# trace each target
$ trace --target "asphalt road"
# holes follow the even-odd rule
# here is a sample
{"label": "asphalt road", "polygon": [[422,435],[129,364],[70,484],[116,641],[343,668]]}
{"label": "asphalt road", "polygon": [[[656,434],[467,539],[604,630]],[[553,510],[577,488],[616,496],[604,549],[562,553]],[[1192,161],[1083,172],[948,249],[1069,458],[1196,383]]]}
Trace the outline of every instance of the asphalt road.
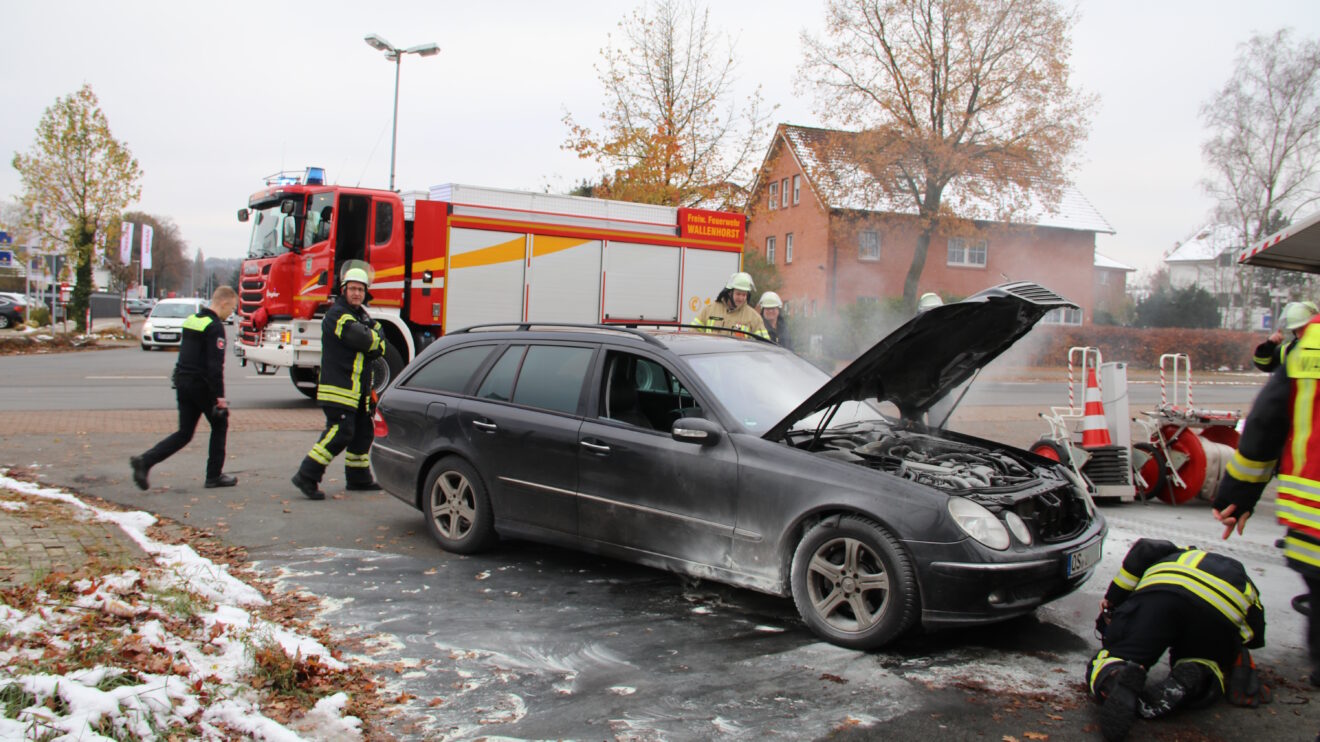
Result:
{"label": "asphalt road", "polygon": [[[1205,504],[1105,507],[1111,528],[1104,562],[1084,588],[1022,619],[991,627],[913,636],[881,652],[858,653],[816,641],[796,617],[791,601],[574,553],[515,541],[473,558],[446,554],[430,541],[419,513],[385,494],[344,493],[340,465],[330,468],[326,502],[307,502],[287,482],[319,428],[316,414],[283,377],[247,379],[247,369],[229,368],[229,393],[235,407],[227,470],[241,480],[233,490],[204,490],[205,424],[190,447],[152,471],[152,490],[142,494],[131,485],[127,459],[170,431],[173,405],[166,378],[174,355],[133,349],[1,358],[0,420],[60,418],[61,430],[14,435],[0,426],[0,465],[30,467],[43,481],[192,524],[248,549],[260,567],[289,587],[321,596],[326,624],[361,641],[361,659],[386,663],[389,688],[411,697],[390,727],[400,738],[749,739],[1044,739],[1099,738],[1080,682],[1086,661],[1098,646],[1091,627],[1100,596],[1130,540],[1144,535],[1225,548],[1247,563],[1266,594],[1270,645],[1256,655],[1276,686],[1277,702],[1255,712],[1223,706],[1163,723],[1139,724],[1130,739],[1312,739],[1320,726],[1320,695],[1297,682],[1304,673],[1301,619],[1286,606],[1301,582],[1282,565],[1272,543],[1279,530],[1263,508],[1245,539],[1219,545]],[[1034,439],[1043,429],[1033,406],[971,405],[958,421],[970,432],[1006,440]],[[155,409],[124,424],[104,424],[96,410]],[[1048,398],[1054,391],[1029,382],[997,393]],[[1245,386],[1234,393],[1249,400],[1256,386]],[[277,420],[294,420],[293,429],[277,429]]]}

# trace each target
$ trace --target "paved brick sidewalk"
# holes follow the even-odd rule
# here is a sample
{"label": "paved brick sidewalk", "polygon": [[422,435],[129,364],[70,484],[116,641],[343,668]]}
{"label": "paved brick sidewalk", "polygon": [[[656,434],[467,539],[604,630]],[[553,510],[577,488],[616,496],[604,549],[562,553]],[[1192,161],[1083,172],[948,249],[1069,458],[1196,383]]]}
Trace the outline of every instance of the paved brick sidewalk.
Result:
{"label": "paved brick sidewalk", "polygon": [[149,557],[116,525],[91,519],[88,514],[69,504],[16,495],[0,487],[0,500],[22,504],[12,509],[0,507],[0,589],[29,584],[55,573],[71,573],[90,562],[95,561],[117,568],[126,568]]}
{"label": "paved brick sidewalk", "polygon": [[[11,435],[97,433],[168,433],[177,429],[178,413],[174,410],[57,410],[36,412],[0,412],[0,429]],[[230,416],[230,434],[261,430],[321,430],[325,422],[324,415],[319,408],[306,409],[235,409]],[[210,433],[204,420],[199,423],[198,434],[204,436]]]}

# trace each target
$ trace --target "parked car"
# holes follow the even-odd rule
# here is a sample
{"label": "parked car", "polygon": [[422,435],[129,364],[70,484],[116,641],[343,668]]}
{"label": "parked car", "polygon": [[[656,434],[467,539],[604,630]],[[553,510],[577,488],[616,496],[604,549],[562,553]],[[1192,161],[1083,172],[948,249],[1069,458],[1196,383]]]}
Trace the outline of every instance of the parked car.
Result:
{"label": "parked car", "polygon": [[21,304],[8,296],[0,296],[0,329],[11,328],[21,328],[25,322],[26,312],[27,308],[25,303]]}
{"label": "parked car", "polygon": [[1008,284],[916,316],[832,378],[791,352],[759,340],[684,330],[525,324],[469,328],[451,333],[427,347],[380,399],[371,459],[376,477],[389,493],[422,511],[429,531],[444,550],[478,552],[505,536],[552,543],[792,598],[808,628],[831,643],[865,649],[882,646],[916,625],[932,628],[994,622],[1026,613],[1081,586],[1099,562],[1106,528],[1082,481],[1059,463],[1022,450],[924,425],[925,411],[1027,333],[1049,310],[1073,305],[1036,284]]}
{"label": "parked car", "polygon": [[143,350],[151,350],[159,347],[181,345],[182,323],[186,318],[199,311],[207,303],[200,299],[163,299],[156,303],[143,323],[141,331],[141,346]]}
{"label": "parked car", "polygon": [[140,315],[148,315],[156,303],[153,300],[129,298],[124,300],[124,305],[129,315],[137,314]]}
{"label": "parked car", "polygon": [[0,292],[0,298],[8,299],[13,302],[26,308],[30,303],[26,294],[14,292]]}

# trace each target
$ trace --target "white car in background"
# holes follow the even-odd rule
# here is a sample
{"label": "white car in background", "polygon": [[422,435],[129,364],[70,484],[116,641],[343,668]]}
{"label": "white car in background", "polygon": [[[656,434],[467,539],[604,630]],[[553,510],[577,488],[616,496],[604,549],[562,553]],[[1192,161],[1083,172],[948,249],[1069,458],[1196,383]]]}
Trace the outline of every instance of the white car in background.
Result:
{"label": "white car in background", "polygon": [[207,303],[201,299],[162,299],[152,309],[143,324],[141,334],[141,346],[143,350],[151,350],[158,347],[177,346],[181,345],[182,325],[185,319],[199,311]]}

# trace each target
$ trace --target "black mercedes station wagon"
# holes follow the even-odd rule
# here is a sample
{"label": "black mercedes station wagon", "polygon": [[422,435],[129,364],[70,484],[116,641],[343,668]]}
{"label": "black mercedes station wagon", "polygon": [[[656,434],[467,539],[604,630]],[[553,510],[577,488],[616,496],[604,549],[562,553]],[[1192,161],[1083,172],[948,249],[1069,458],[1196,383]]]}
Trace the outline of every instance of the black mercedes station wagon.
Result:
{"label": "black mercedes station wagon", "polygon": [[1020,615],[1078,588],[1098,565],[1106,528],[1082,481],[1059,463],[1011,447],[926,425],[929,409],[1024,335],[1050,310],[1073,305],[1039,285],[1013,282],[922,313],[889,335],[833,378],[792,353],[760,340],[673,327],[656,329],[526,323],[474,327],[452,333],[427,347],[380,399],[371,465],[385,490],[423,512],[430,533],[448,552],[469,553],[493,546],[500,535],[551,543],[791,598],[808,627],[827,642],[860,649],[878,648],[915,626],[934,628],[998,621]]}

